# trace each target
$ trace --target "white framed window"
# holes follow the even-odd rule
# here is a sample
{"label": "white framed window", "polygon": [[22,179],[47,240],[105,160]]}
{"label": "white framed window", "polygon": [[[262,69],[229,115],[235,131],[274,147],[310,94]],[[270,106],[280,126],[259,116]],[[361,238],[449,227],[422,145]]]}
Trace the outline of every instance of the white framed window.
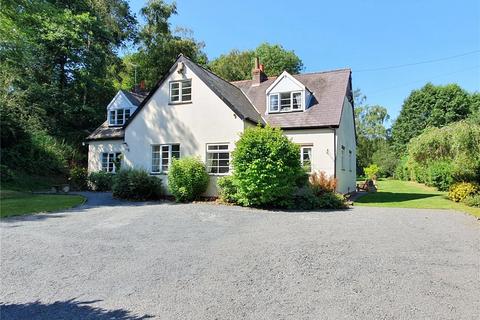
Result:
{"label": "white framed window", "polygon": [[152,162],[151,173],[159,173],[168,172],[168,169],[172,162],[172,159],[176,158],[176,159],[180,158],[180,144],[165,144],[163,145],[152,145]]}
{"label": "white framed window", "polygon": [[352,166],[353,168],[352,163],[352,152],[353,151],[349,150],[349,169],[350,173],[352,170]]}
{"label": "white framed window", "polygon": [[230,155],[229,144],[207,144],[206,158],[207,168],[207,172],[210,174],[228,174],[230,170]]}
{"label": "white framed window", "polygon": [[193,80],[189,79],[188,80],[174,81],[170,82],[170,102],[172,103],[189,102],[192,100],[192,81]]}
{"label": "white framed window", "polygon": [[273,93],[269,95],[269,112],[286,112],[302,110],[303,109],[302,98],[302,92],[297,91],[294,92]]}
{"label": "white framed window", "polygon": [[345,146],[342,145],[341,148],[341,170],[345,170]]}
{"label": "white framed window", "polygon": [[109,125],[123,125],[127,121],[130,116],[130,111],[129,107],[124,109],[120,109],[110,110],[109,113]]}
{"label": "white framed window", "polygon": [[301,146],[300,151],[300,158],[302,167],[307,171],[305,172],[311,173],[312,171],[312,146]]}
{"label": "white framed window", "polygon": [[113,173],[115,173],[117,165],[118,165],[121,159],[121,153],[117,152],[115,153],[102,153],[101,156],[101,161],[102,171]]}

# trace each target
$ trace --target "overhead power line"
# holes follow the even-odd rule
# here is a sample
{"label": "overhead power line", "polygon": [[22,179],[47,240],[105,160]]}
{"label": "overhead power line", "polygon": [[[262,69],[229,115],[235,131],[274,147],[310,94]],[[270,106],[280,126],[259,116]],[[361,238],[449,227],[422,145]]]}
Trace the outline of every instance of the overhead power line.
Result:
{"label": "overhead power line", "polygon": [[381,67],[377,68],[365,69],[355,70],[355,69],[352,71],[358,73],[363,72],[369,72],[387,70],[401,68],[405,67],[431,63],[443,61],[457,58],[469,55],[480,53],[480,50],[476,50],[468,52],[459,54],[451,56],[439,58],[438,59],[426,60],[412,63],[397,65]]}

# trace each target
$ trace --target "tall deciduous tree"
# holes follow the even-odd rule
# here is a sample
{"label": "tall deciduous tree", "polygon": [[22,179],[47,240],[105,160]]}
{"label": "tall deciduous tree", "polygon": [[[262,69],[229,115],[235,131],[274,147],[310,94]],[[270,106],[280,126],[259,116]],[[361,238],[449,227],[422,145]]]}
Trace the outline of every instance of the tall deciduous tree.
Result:
{"label": "tall deciduous tree", "polygon": [[214,73],[229,81],[233,81],[251,79],[254,59],[257,56],[265,68],[265,73],[269,76],[277,76],[284,71],[294,74],[300,73],[303,68],[303,64],[300,58],[292,51],[286,50],[280,45],[274,45],[267,43],[263,43],[253,50],[240,51],[236,49],[211,61],[208,66]]}
{"label": "tall deciduous tree", "polygon": [[442,127],[450,123],[458,121],[467,118],[472,111],[472,98],[469,93],[456,84],[451,84],[444,86],[437,86],[429,83],[420,89],[412,91],[403,104],[401,111],[392,128],[392,133],[396,149],[400,152],[404,151],[408,142],[413,138],[421,134],[426,127]]}

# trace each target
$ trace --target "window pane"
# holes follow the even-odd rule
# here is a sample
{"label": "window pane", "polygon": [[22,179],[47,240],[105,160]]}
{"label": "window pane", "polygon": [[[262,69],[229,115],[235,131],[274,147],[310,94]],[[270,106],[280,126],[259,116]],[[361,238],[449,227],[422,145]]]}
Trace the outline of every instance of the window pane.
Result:
{"label": "window pane", "polygon": [[130,116],[130,109],[125,109],[125,120],[127,120]]}
{"label": "window pane", "polygon": [[118,109],[117,111],[116,124],[118,125],[122,125],[123,123],[123,109]]}
{"label": "window pane", "polygon": [[171,87],[172,91],[174,89],[178,89],[179,87],[179,82],[171,82]]}
{"label": "window pane", "polygon": [[228,147],[228,145],[219,145],[218,148],[220,150],[228,150],[229,145]]}
{"label": "window pane", "polygon": [[291,97],[290,93],[281,93],[280,96],[280,111],[286,111],[290,110],[291,106]]}
{"label": "window pane", "polygon": [[115,120],[116,122],[115,115],[115,111],[113,110],[109,112],[109,124],[111,125],[115,125]]}
{"label": "window pane", "polygon": [[185,95],[182,95],[182,101],[190,101],[191,99],[191,95],[189,94]]}
{"label": "window pane", "polygon": [[295,110],[301,109],[302,104],[301,103],[301,93],[299,92],[297,92],[292,94],[293,96],[293,109],[297,109]]}
{"label": "window pane", "polygon": [[270,111],[278,111],[278,95],[274,94],[270,95]]}

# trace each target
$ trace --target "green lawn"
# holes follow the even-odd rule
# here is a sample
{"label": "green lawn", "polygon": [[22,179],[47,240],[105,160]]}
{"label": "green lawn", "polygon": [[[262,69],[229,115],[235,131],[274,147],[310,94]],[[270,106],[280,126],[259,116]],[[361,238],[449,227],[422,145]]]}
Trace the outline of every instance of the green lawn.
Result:
{"label": "green lawn", "polygon": [[480,208],[472,208],[460,203],[456,203],[447,199],[447,192],[442,192],[418,183],[395,180],[382,180],[378,182],[378,192],[365,195],[356,200],[354,205],[361,206],[388,207],[421,208],[442,209],[451,209],[466,212],[480,218]]}
{"label": "green lawn", "polygon": [[35,213],[56,211],[73,207],[84,202],[84,197],[76,195],[45,195],[33,194],[26,192],[7,190],[0,190],[0,217],[3,218],[13,216]]}

